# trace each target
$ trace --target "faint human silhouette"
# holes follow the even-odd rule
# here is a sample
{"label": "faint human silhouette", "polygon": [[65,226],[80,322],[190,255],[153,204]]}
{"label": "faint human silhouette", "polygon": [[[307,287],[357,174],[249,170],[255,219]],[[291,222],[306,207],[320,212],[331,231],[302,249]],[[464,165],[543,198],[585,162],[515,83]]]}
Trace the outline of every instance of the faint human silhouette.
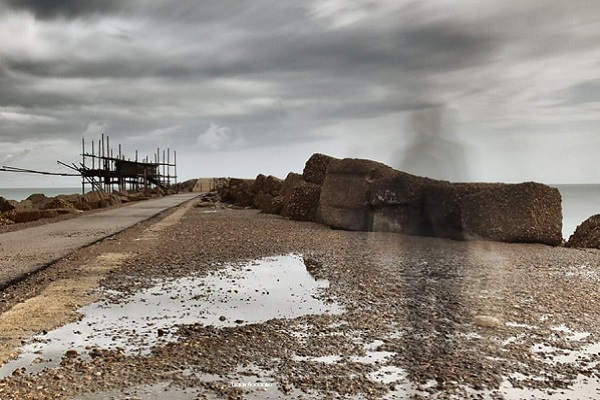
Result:
{"label": "faint human silhouette", "polygon": [[395,167],[405,172],[420,176],[424,176],[435,179],[454,181],[467,181],[468,175],[463,146],[456,140],[449,140],[454,131],[454,122],[449,118],[448,111],[442,107],[432,107],[414,111],[410,118],[410,128],[414,135],[412,142],[406,147],[401,148],[394,154]]}

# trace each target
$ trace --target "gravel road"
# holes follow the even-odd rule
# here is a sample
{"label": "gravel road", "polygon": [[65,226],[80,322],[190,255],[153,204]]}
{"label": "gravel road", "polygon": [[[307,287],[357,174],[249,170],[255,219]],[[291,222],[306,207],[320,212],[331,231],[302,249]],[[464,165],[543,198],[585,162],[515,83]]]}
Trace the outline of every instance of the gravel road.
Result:
{"label": "gravel road", "polygon": [[316,224],[297,222],[251,210],[237,210],[199,200],[177,209],[164,219],[151,220],[80,251],[2,293],[0,335],[5,338],[7,316],[40,297],[49,303],[59,291],[53,284],[92,281],[95,285],[77,300],[63,300],[64,308],[75,311],[64,328],[49,320],[18,334],[31,360],[6,364],[0,384],[0,399],[146,399],[345,398],[568,399],[594,399],[600,397],[600,347],[599,252],[536,245],[454,241],[394,234],[338,231]]}

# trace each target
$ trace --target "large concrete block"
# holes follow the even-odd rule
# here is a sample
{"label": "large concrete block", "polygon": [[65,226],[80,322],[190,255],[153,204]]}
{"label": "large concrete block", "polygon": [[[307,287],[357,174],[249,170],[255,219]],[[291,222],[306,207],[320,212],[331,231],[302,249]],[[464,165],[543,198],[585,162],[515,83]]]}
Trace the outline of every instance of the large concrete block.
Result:
{"label": "large concrete block", "polygon": [[372,212],[371,231],[404,233],[405,234],[423,236],[431,236],[433,233],[429,222],[422,208],[416,206],[406,205],[379,207]]}
{"label": "large concrete block", "polygon": [[283,205],[281,196],[274,196],[270,194],[262,192],[256,194],[254,200],[255,208],[260,209],[263,213],[272,214],[280,214]]}
{"label": "large concrete block", "polygon": [[388,231],[416,235],[432,235],[431,228],[423,206],[424,200],[424,189],[431,180],[398,171],[394,171],[371,183],[369,204],[373,212],[371,231]]}
{"label": "large concrete block", "polygon": [[281,188],[283,184],[283,181],[275,176],[270,175],[266,177],[263,190],[264,192],[273,196],[277,196],[280,195]]}
{"label": "large concrete block", "polygon": [[266,213],[275,214],[280,214],[282,207],[282,200],[280,197],[280,192],[283,182],[278,178],[270,175],[266,176],[262,174],[259,174],[254,181],[251,192],[254,194],[253,205],[255,207]]}
{"label": "large concrete block", "polygon": [[424,188],[431,182],[436,182],[429,179],[412,175],[399,171],[393,170],[386,173],[384,177],[374,180],[371,185],[369,203],[375,207],[400,205],[403,206],[419,206],[423,204],[424,198]]}
{"label": "large concrete block", "polygon": [[438,181],[430,180],[424,189],[424,211],[430,222],[433,236],[460,240],[464,239],[462,223],[462,202],[465,197],[476,193],[503,185],[494,183],[452,183],[445,181]]}
{"label": "large concrete block", "polygon": [[393,169],[383,164],[369,160],[354,159],[330,160],[322,187],[317,215],[317,221],[335,228],[353,230],[371,230],[371,215],[369,202],[371,197],[371,187],[374,181],[394,175]]}
{"label": "large concrete block", "polygon": [[267,178],[264,174],[260,174],[255,177],[252,187],[252,191],[255,193],[258,193],[265,190],[264,189],[265,183]]}
{"label": "large concrete block", "polygon": [[282,206],[281,215],[288,218],[289,210],[289,204],[292,193],[294,189],[302,180],[302,175],[296,173],[290,172],[285,179],[282,184],[280,191],[282,198]]}
{"label": "large concrete block", "polygon": [[32,202],[33,206],[39,209],[44,209],[46,204],[47,203],[51,201],[52,199],[41,193],[35,193],[28,196],[27,199],[28,200]]}
{"label": "large concrete block", "polygon": [[6,217],[16,223],[19,223],[35,221],[41,218],[41,213],[39,209],[33,208],[22,208],[20,209],[19,208],[6,212],[5,214]]}
{"label": "large concrete block", "polygon": [[253,188],[255,179],[243,179],[231,178],[225,186],[220,190],[220,194],[223,201],[242,207],[249,207],[253,205],[255,194]]}
{"label": "large concrete block", "polygon": [[305,164],[302,176],[304,180],[308,182],[317,184],[322,185],[324,181],[326,175],[327,169],[331,161],[338,160],[337,158],[322,154],[318,153],[314,153]]}
{"label": "large concrete block", "polygon": [[371,226],[371,213],[363,209],[348,209],[323,206],[319,206],[317,216],[317,221],[328,221],[327,225],[335,229],[339,229],[355,231],[369,231]]}
{"label": "large concrete block", "polygon": [[499,185],[495,187],[465,196],[461,202],[461,213],[463,234],[465,239],[482,239],[507,242],[532,242],[553,245],[559,245],[562,241],[562,213],[561,196],[559,190],[533,181],[528,183]]}
{"label": "large concrete block", "polygon": [[304,221],[315,221],[321,190],[321,186],[313,183],[306,182],[302,180],[293,188],[288,205],[287,215],[290,219]]}
{"label": "large concrete block", "polygon": [[57,209],[74,208],[74,207],[71,203],[64,199],[59,197],[58,197],[51,199],[44,205],[44,209],[48,210],[51,209]]}

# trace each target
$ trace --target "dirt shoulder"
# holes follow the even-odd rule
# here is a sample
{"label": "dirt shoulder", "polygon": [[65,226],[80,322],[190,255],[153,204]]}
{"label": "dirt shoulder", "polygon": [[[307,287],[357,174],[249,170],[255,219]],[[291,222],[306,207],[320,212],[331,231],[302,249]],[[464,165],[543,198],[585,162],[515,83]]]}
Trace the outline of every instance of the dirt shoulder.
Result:
{"label": "dirt shoulder", "polygon": [[[570,362],[552,363],[552,358],[593,347],[600,341],[599,252],[541,246],[480,242],[465,242],[381,233],[335,231],[317,224],[296,222],[250,210],[190,206],[176,209],[167,219],[155,219],[78,252],[3,293],[1,327],[5,356],[16,353],[14,345],[36,332],[47,331],[64,322],[78,318],[77,307],[104,297],[124,305],[137,293],[154,285],[158,280],[209,276],[223,270],[228,265],[237,265],[242,276],[247,263],[262,257],[294,253],[302,257],[316,279],[329,281],[328,287],[314,295],[324,302],[341,306],[343,313],[321,313],[220,327],[194,322],[173,325],[166,329],[173,340],[158,344],[145,354],[130,354],[120,350],[91,348],[72,357],[65,353],[60,366],[31,375],[18,373],[0,381],[1,398],[92,398],[92,391],[112,395],[143,384],[146,391],[181,392],[186,390],[197,398],[284,398],[292,395],[301,398],[329,398],[344,397],[381,398],[387,395],[418,398],[447,395],[464,396],[468,393],[491,393],[500,398],[510,390],[524,390],[527,394],[550,393],[561,387],[566,391],[582,375],[598,381],[598,353]],[[25,315],[36,315],[40,322],[22,329]],[[30,305],[21,317],[4,318]],[[166,335],[163,328],[152,331],[158,337]],[[234,385],[250,379],[253,386]],[[8,328],[12,323],[14,336],[9,339]],[[56,309],[67,310],[58,317]],[[105,291],[95,291],[100,284]]]}

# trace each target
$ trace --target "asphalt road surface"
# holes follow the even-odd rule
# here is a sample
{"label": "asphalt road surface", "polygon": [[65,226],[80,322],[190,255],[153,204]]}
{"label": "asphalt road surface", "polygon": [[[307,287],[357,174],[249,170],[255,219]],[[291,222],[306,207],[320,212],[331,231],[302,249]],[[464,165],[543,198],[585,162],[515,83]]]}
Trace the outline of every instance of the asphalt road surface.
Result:
{"label": "asphalt road surface", "polygon": [[65,256],[78,249],[91,244],[122,231],[136,224],[144,221],[164,211],[197,197],[199,193],[183,193],[145,201],[121,207],[98,212],[84,214],[79,217],[5,233],[0,234],[0,288],[5,286]]}

